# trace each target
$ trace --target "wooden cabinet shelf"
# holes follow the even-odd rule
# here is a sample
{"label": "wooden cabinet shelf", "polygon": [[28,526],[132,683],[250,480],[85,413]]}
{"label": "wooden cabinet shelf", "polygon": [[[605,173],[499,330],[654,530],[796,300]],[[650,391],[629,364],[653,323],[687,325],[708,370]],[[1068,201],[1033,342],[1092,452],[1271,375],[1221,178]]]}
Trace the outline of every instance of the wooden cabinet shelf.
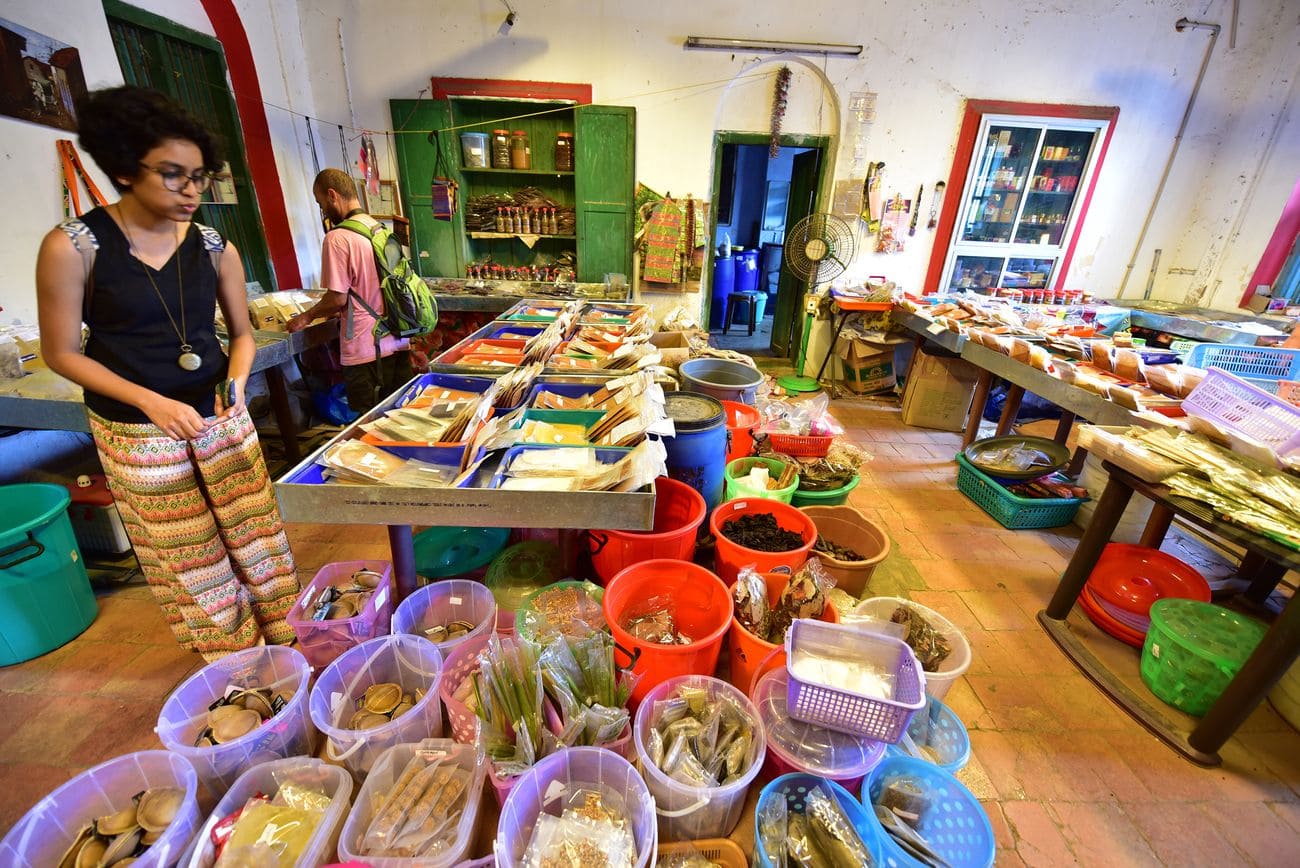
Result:
{"label": "wooden cabinet shelf", "polygon": [[470,238],[481,239],[506,239],[532,237],[541,238],[576,240],[576,235],[568,234],[528,233],[513,233],[489,231],[469,231],[465,234]]}
{"label": "wooden cabinet shelf", "polygon": [[486,167],[461,167],[460,171],[464,174],[491,174],[533,176],[575,176],[575,171],[531,169],[522,170]]}

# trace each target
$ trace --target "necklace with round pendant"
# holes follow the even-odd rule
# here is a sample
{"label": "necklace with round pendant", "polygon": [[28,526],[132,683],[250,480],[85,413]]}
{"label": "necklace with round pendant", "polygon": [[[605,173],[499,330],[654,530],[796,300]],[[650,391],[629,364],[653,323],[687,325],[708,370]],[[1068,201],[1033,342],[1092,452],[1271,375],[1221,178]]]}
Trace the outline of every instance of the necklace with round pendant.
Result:
{"label": "necklace with round pendant", "polygon": [[182,352],[178,359],[178,365],[183,369],[191,372],[196,371],[202,366],[202,360],[200,356],[192,351],[192,347],[187,344],[181,346]]}

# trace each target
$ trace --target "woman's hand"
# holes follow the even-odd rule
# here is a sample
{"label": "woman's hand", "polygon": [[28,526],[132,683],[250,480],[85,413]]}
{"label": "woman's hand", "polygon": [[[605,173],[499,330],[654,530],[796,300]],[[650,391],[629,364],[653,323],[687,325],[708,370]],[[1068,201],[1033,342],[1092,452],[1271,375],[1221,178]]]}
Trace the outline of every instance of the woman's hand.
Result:
{"label": "woman's hand", "polygon": [[152,423],[173,439],[180,440],[193,439],[206,430],[207,426],[202,416],[190,405],[170,399],[156,393],[152,393],[141,402],[140,408],[149,418]]}
{"label": "woman's hand", "polygon": [[234,399],[230,406],[225,404],[225,395],[219,391],[216,398],[215,409],[219,421],[223,421],[239,414],[245,407],[244,398],[246,379],[242,378],[235,378],[230,381],[233,385]]}

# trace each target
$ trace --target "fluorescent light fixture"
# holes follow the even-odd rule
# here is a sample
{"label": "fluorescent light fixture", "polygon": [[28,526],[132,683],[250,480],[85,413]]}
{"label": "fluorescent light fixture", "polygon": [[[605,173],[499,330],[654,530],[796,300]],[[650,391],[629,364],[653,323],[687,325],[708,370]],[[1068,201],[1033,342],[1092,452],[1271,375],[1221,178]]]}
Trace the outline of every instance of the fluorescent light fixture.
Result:
{"label": "fluorescent light fixture", "polygon": [[688,36],[684,44],[685,49],[716,50],[738,52],[750,51],[850,56],[860,56],[863,50],[863,45],[811,42],[799,42]]}

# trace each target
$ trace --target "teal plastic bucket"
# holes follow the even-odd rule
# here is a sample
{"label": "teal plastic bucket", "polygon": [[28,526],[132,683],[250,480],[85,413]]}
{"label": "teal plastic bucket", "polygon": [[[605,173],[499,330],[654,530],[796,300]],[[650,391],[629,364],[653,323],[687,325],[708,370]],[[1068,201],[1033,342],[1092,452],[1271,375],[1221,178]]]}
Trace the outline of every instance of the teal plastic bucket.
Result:
{"label": "teal plastic bucket", "polygon": [[454,578],[482,579],[490,563],[505,547],[509,534],[509,528],[448,527],[439,526],[427,528],[413,538],[414,556],[417,574],[432,581]]}
{"label": "teal plastic bucket", "polygon": [[844,486],[835,489],[824,491],[808,491],[796,490],[792,496],[792,505],[799,507],[809,506],[840,505],[845,504],[851,491],[856,488],[860,481],[860,475],[855,475],[849,483]]}
{"label": "teal plastic bucket", "polygon": [[95,618],[97,606],[67,512],[71,496],[64,487],[48,484],[19,484],[0,487],[0,581],[0,667],[36,658],[66,643],[85,630]]}

